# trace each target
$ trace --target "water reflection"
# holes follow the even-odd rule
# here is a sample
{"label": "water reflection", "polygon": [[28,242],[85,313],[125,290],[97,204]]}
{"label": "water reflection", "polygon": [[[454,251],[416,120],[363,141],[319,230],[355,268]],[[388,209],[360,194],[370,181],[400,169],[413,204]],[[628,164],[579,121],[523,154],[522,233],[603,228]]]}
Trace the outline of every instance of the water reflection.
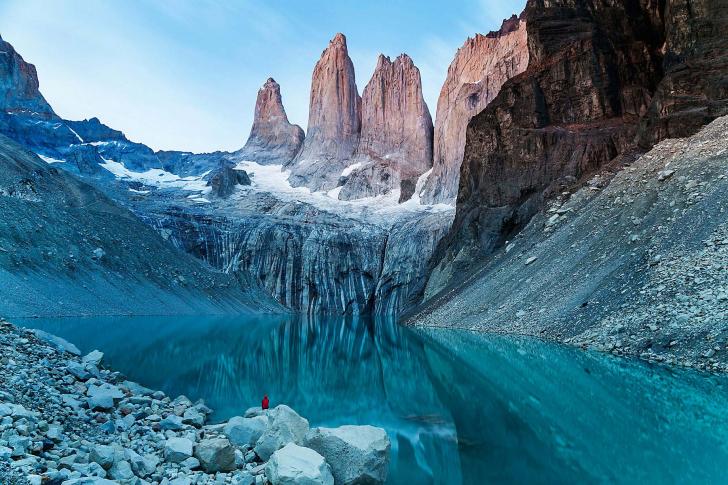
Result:
{"label": "water reflection", "polygon": [[262,395],[269,394],[272,404],[287,403],[310,420],[312,425],[371,424],[386,428],[393,442],[391,483],[561,483],[566,482],[717,481],[728,463],[725,380],[689,373],[674,374],[639,364],[526,339],[480,336],[460,331],[444,330],[414,331],[397,326],[390,320],[355,319],[310,319],[268,316],[167,318],[151,317],[72,319],[26,322],[70,339],[85,351],[98,348],[106,353],[108,364],[147,386],[196,399],[202,397],[215,409],[214,420],[224,420],[259,402]]}

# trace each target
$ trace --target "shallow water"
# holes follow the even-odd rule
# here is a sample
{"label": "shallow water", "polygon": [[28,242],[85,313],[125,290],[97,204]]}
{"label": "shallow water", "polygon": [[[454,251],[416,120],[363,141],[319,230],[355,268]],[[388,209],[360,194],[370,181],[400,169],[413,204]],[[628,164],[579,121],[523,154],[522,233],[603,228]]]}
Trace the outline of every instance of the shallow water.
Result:
{"label": "shallow water", "polygon": [[685,371],[676,371],[525,338],[489,336],[456,330],[402,328],[386,320],[356,319],[308,319],[267,316],[203,317],[114,317],[25,321],[17,323],[46,330],[74,342],[84,353],[97,348],[106,354],[105,363],[144,385],[174,396],[184,394],[192,399],[203,398],[215,411],[213,421],[225,420],[257,404],[267,392],[273,405],[287,403],[315,426],[370,424],[385,427],[393,441],[390,483],[686,483],[727,483],[728,475],[728,379]]}

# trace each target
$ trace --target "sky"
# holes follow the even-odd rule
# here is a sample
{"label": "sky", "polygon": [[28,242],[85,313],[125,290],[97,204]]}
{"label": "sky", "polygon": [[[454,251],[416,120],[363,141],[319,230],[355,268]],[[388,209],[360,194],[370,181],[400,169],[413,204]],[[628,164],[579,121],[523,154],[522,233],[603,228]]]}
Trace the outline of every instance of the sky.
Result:
{"label": "sky", "polygon": [[234,0],[0,0],[0,35],[38,69],[41,91],[60,116],[71,120],[97,117],[108,125],[125,133],[130,139],[155,148],[202,152],[242,148],[251,128],[257,91],[269,76],[280,83],[284,106],[291,122],[307,127],[311,71],[330,40],[338,31],[346,34],[360,94],[373,72],[379,52],[392,58],[406,52],[421,70],[425,98],[434,119],[438,94],[456,50],[472,35],[499,29],[502,19],[522,11],[526,0],[412,0],[324,1]]}

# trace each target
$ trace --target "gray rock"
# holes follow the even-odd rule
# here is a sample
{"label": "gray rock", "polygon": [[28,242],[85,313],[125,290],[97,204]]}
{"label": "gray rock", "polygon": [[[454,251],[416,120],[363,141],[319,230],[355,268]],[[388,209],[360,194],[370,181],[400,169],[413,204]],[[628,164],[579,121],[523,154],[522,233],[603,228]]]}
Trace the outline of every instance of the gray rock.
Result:
{"label": "gray rock", "polygon": [[114,479],[119,480],[129,480],[134,478],[134,474],[132,470],[131,465],[126,461],[122,460],[114,463],[114,464],[109,470],[109,476]]}
{"label": "gray rock", "polygon": [[184,429],[184,425],[182,419],[178,416],[171,414],[166,417],[160,421],[160,425],[162,430],[167,430],[178,431]]}
{"label": "gray rock", "polygon": [[268,425],[268,417],[260,415],[251,418],[235,417],[231,418],[226,425],[223,431],[225,435],[234,445],[239,446],[249,445],[253,446],[265,431]]}
{"label": "gray rock", "polygon": [[59,350],[67,352],[80,357],[81,353],[80,350],[74,345],[62,338],[51,334],[47,332],[37,329],[31,331],[40,339],[50,344]]}
{"label": "gray rock", "polygon": [[104,356],[104,354],[98,350],[94,350],[88,354],[81,359],[84,364],[91,364],[97,366],[100,364]]}
{"label": "gray rock", "polygon": [[118,482],[111,480],[103,478],[95,477],[82,477],[63,481],[60,485],[118,485]]}
{"label": "gray rock", "polygon": [[251,418],[257,416],[265,415],[265,412],[260,405],[256,407],[253,407],[249,408],[245,411],[244,416],[246,418]]}
{"label": "gray rock", "polygon": [[314,428],[308,434],[305,442],[307,446],[321,454],[331,466],[336,483],[349,484],[361,484],[384,483],[387,477],[391,444],[386,432],[380,428],[369,426],[343,426],[336,428]]}
{"label": "gray rock", "polygon": [[227,472],[232,471],[236,469],[235,458],[235,449],[227,438],[214,438],[200,441],[195,448],[195,457],[198,459],[203,470],[208,473]]}
{"label": "gray rock", "polygon": [[181,464],[179,465],[184,468],[193,469],[200,467],[200,463],[198,459],[194,457],[190,457],[179,463]]}
{"label": "gray rock", "polygon": [[115,458],[115,448],[111,446],[103,445],[99,444],[91,448],[89,456],[89,460],[98,464],[107,470],[111,468],[114,462]]}
{"label": "gray rock", "polygon": [[91,378],[92,374],[86,369],[85,365],[73,361],[69,361],[67,365],[67,369],[69,373],[70,373],[79,380],[85,381]]}
{"label": "gray rock", "polygon": [[124,393],[116,386],[106,383],[99,385],[90,385],[87,391],[87,403],[90,410],[108,410],[114,407],[115,403],[124,397]]}
{"label": "gray rock", "polygon": [[193,442],[186,438],[179,438],[175,437],[167,439],[164,446],[164,453],[165,461],[173,463],[180,463],[193,455]]}
{"label": "gray rock", "polygon": [[134,474],[140,477],[145,478],[149,476],[156,471],[156,468],[160,461],[158,457],[152,454],[147,454],[143,456],[130,449],[125,449],[125,458],[130,464]]}
{"label": "gray rock", "polygon": [[273,453],[265,468],[266,477],[274,485],[334,485],[334,479],[330,467],[319,453],[311,449],[299,446],[294,443],[290,443]]}
{"label": "gray rock", "polygon": [[232,485],[253,485],[255,482],[255,477],[248,472],[245,471],[240,473],[233,476],[232,481]]}
{"label": "gray rock", "polygon": [[199,428],[203,426],[205,422],[206,415],[193,408],[185,410],[182,419],[183,423],[192,425]]}
{"label": "gray rock", "polygon": [[254,448],[257,455],[264,460],[268,460],[273,453],[287,444],[292,442],[298,444],[302,444],[309,429],[309,424],[307,420],[301,417],[289,407],[285,405],[280,405],[268,412],[269,423],[268,427],[258,440]]}

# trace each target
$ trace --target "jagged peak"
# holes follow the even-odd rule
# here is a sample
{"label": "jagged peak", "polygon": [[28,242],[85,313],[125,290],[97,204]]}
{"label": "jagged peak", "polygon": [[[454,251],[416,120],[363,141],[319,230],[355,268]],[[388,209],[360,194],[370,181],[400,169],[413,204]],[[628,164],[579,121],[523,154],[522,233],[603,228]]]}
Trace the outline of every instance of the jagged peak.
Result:
{"label": "jagged peak", "polygon": [[269,77],[261,87],[259,91],[271,90],[271,89],[275,91],[280,91],[280,85],[271,77]]}
{"label": "jagged peak", "polygon": [[385,66],[391,65],[391,61],[389,57],[384,55],[385,54],[379,53],[377,61],[376,70],[378,70],[384,67]]}
{"label": "jagged peak", "polygon": [[520,23],[524,18],[523,12],[520,16],[513,14],[509,19],[504,19],[501,26],[499,30],[490,32],[484,37],[491,38],[496,38],[507,34],[516,31],[519,27]]}
{"label": "jagged peak", "polygon": [[345,48],[347,48],[347,41],[345,35],[342,33],[337,33],[332,39],[330,42],[330,45],[340,45],[344,47]]}

